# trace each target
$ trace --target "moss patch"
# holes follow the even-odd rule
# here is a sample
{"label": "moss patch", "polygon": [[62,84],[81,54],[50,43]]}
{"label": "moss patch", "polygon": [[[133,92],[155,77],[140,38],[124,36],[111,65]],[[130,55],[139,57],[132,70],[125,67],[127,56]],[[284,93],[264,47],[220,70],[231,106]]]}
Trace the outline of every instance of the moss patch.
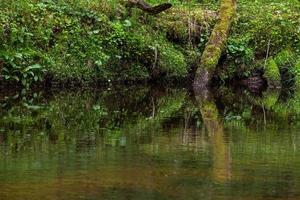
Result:
{"label": "moss patch", "polygon": [[280,84],[281,79],[280,75],[280,71],[278,66],[274,59],[273,60],[272,58],[268,60],[266,66],[264,70],[264,75],[267,80],[269,84],[274,84],[276,85]]}

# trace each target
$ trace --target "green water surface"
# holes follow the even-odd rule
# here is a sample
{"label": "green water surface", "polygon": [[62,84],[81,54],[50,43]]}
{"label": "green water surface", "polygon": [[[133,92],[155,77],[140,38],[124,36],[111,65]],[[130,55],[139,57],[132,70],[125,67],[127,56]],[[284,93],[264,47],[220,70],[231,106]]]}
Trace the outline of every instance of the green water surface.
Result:
{"label": "green water surface", "polygon": [[98,200],[102,199],[133,200],[155,199],[159,200],[178,199],[186,200],[195,199],[265,199],[300,199],[300,93],[292,92],[268,91],[255,95],[243,90],[238,91],[228,88],[221,88],[217,91],[210,91],[201,96],[196,96],[185,88],[173,88],[134,86],[124,86],[99,89],[37,91],[29,94],[20,92],[0,92],[0,200]]}

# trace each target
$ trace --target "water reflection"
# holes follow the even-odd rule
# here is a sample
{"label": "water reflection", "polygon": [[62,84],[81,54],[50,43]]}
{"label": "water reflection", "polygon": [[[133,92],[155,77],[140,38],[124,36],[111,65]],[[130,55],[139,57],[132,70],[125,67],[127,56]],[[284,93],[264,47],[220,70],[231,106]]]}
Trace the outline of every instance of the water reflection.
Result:
{"label": "water reflection", "polygon": [[147,199],[300,199],[300,176],[299,129],[300,103],[297,92],[284,101],[278,91],[267,91],[260,96],[254,96],[246,91],[234,91],[230,88],[221,88],[215,92],[204,91],[194,94],[183,88],[159,88],[127,86],[86,91],[40,91],[30,94],[12,92],[8,94],[1,92],[0,99],[1,106],[0,127],[0,199]]}
{"label": "water reflection", "polygon": [[203,122],[208,133],[212,147],[213,164],[212,169],[212,176],[214,180],[221,182],[225,182],[230,180],[231,176],[231,161],[230,148],[228,144],[225,140],[224,130],[223,123],[221,120],[216,104],[212,95],[210,91],[202,91],[199,93],[195,92],[196,94],[196,102],[200,110]]}

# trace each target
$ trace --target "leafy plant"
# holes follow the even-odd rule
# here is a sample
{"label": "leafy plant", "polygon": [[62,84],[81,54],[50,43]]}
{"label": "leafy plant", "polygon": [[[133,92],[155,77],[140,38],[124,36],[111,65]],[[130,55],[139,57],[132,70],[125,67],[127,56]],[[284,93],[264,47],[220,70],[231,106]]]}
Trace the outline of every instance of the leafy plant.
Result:
{"label": "leafy plant", "polygon": [[0,54],[0,57],[3,63],[3,66],[1,71],[1,75],[4,79],[5,80],[13,82],[21,83],[24,87],[29,88],[30,85],[35,82],[42,81],[45,73],[46,71],[42,65],[35,63],[37,64],[31,64],[32,62],[33,56],[36,60],[39,56],[32,52],[24,52],[22,53]]}

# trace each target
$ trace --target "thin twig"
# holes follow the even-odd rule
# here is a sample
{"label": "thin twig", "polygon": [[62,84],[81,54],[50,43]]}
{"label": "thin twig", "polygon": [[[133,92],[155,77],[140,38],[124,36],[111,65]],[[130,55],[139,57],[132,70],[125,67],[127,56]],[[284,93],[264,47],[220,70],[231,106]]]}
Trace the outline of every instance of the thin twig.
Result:
{"label": "thin twig", "polygon": [[268,43],[266,56],[265,61],[264,67],[266,67],[267,61],[269,56],[270,44],[271,40],[269,39]]}

